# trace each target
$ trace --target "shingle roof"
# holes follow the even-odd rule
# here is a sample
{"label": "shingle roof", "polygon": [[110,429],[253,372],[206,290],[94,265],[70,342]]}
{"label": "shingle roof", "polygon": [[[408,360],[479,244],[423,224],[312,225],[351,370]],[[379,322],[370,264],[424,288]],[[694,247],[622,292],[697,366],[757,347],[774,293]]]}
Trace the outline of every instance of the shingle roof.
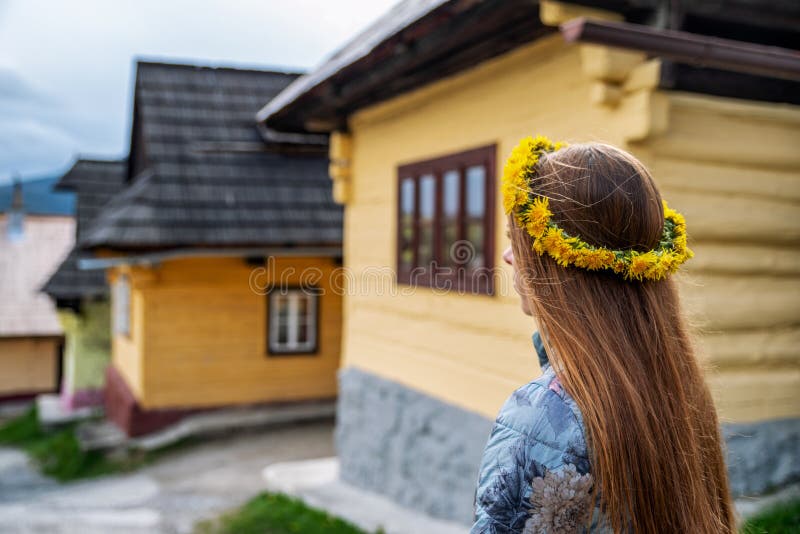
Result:
{"label": "shingle roof", "polygon": [[104,205],[116,194],[124,188],[127,169],[127,160],[111,160],[79,159],[67,173],[54,185],[54,189],[61,190],[71,190],[75,192],[77,197],[76,215],[77,221],[77,237],[80,238],[82,233],[96,216]]}
{"label": "shingle roof", "polygon": [[108,293],[108,289],[104,270],[80,270],[78,264],[80,259],[93,257],[89,252],[72,249],[56,270],[40,290],[52,298],[58,300],[74,300],[104,296]]}
{"label": "shingle roof", "polygon": [[340,246],[342,237],[342,208],[333,202],[331,184],[327,174],[327,156],[317,146],[312,153],[303,154],[270,148],[260,136],[254,116],[262,101],[271,98],[298,76],[293,73],[201,67],[140,62],[138,66],[134,102],[134,122],[131,152],[131,168],[136,174],[130,186],[112,200],[81,239],[81,246],[89,248],[105,247],[121,250],[186,247],[241,246]]}
{"label": "shingle roof", "polygon": [[[126,160],[101,160],[79,159],[67,173],[54,185],[55,189],[75,191],[77,197],[76,218],[76,242],[104,206],[117,193],[124,188],[127,165]],[[73,249],[41,289],[55,299],[76,299],[102,296],[108,291],[104,272],[97,270],[79,270],[78,259],[91,257],[91,253]]]}
{"label": "shingle roof", "polygon": [[[267,127],[286,132],[326,132],[347,128],[347,117],[354,112],[473,67],[479,63],[558,30],[540,23],[539,3],[528,0],[404,0],[352,39],[320,65],[295,81],[263,106],[256,117]],[[800,3],[784,0],[733,0],[722,3],[710,0],[680,3],[678,28],[692,34],[712,36],[785,48],[784,53],[790,55],[797,49]],[[704,67],[705,58],[692,53],[683,58],[670,57],[659,85],[665,89],[690,91],[749,99],[797,103],[798,83],[769,74],[760,76]],[[570,0],[573,3],[615,12],[623,16],[626,22],[654,26],[664,23],[661,11],[663,4],[655,0]]]}
{"label": "shingle roof", "polygon": [[0,337],[35,336],[57,336],[63,334],[52,301],[38,290],[42,284],[66,255],[73,242],[74,230],[73,217],[25,214],[24,233],[20,239],[10,240],[6,236],[7,215],[0,213],[0,299]]}

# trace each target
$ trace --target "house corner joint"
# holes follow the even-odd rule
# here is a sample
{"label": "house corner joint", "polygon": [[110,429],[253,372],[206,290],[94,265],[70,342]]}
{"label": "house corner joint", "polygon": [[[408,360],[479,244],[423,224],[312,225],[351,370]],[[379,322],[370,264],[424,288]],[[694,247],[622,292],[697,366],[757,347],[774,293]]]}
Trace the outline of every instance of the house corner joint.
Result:
{"label": "house corner joint", "polygon": [[347,203],[349,196],[350,182],[352,159],[352,138],[351,134],[341,131],[335,131],[331,133],[329,148],[329,173],[330,177],[333,182],[333,193],[334,201],[343,205]]}

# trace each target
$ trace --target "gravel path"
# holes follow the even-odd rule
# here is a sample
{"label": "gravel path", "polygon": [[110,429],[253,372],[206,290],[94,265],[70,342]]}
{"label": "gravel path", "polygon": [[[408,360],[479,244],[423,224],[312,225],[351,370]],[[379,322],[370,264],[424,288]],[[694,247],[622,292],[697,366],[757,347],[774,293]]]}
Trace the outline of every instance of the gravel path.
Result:
{"label": "gravel path", "polygon": [[278,427],[216,439],[169,454],[154,464],[134,473],[60,485],[40,475],[29,464],[25,454],[14,449],[0,448],[0,533],[37,533],[116,534],[189,533],[197,521],[213,517],[226,510],[238,506],[264,489],[262,469],[271,463],[333,456],[333,421],[319,421]]}

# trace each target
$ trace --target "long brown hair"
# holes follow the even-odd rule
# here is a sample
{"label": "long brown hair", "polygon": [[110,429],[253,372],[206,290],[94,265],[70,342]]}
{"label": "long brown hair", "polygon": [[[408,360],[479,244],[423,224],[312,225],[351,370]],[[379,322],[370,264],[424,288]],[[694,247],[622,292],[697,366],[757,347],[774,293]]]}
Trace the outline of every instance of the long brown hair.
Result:
{"label": "long brown hair", "polygon": [[[593,492],[614,532],[673,533],[734,533],[735,523],[716,412],[682,315],[674,280],[630,282],[612,273],[559,266],[552,258],[532,252],[532,239],[509,218],[515,263],[556,374],[582,411],[595,486]],[[660,194],[648,170],[631,154],[604,143],[576,144],[545,156],[538,162],[532,190],[549,198],[553,218],[566,232],[596,246],[645,251],[657,247],[663,228],[663,212]]]}

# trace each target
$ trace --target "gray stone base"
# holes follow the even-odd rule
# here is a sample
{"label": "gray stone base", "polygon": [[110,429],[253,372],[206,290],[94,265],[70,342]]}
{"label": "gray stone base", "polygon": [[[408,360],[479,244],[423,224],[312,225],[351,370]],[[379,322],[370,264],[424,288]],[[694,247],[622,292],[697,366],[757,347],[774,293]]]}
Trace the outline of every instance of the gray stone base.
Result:
{"label": "gray stone base", "polygon": [[724,424],[723,431],[727,448],[727,459],[731,491],[735,496],[748,495],[757,495],[777,489],[789,483],[800,481],[800,418],[791,418],[753,423],[741,424]]}
{"label": "gray stone base", "polygon": [[[341,478],[352,485],[382,494],[405,506],[422,511],[432,516],[469,524],[472,520],[474,493],[481,456],[493,422],[487,418],[459,408],[394,382],[351,367],[340,371],[336,439],[341,468]],[[800,418],[745,424],[729,424],[722,427],[727,446],[731,490],[735,496],[761,494],[800,479]]]}
{"label": "gray stone base", "polygon": [[422,511],[434,517],[468,523],[472,520],[474,495],[480,460],[493,422],[476,414],[453,406],[396,383],[353,368],[347,368],[339,372],[339,393],[336,438],[342,480],[359,487],[385,495],[405,506]]}

